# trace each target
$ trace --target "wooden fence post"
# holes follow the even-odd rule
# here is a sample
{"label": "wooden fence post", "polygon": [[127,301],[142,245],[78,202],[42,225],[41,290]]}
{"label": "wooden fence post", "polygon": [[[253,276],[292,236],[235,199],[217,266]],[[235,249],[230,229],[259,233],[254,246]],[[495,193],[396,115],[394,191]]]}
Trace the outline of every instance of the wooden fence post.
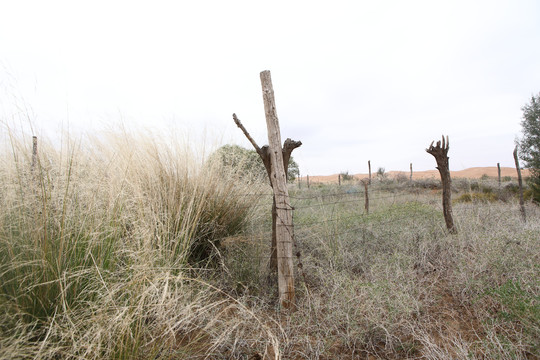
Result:
{"label": "wooden fence post", "polygon": [[371,167],[370,160],[368,160],[368,164],[369,176],[369,185],[371,185],[372,177],[371,171]]}
{"label": "wooden fence post", "polygon": [[412,182],[413,178],[413,166],[411,162],[410,164],[410,182]]}
{"label": "wooden fence post", "polygon": [[305,176],[307,177],[307,188],[310,189],[310,186],[309,175]]}
{"label": "wooden fence post", "polygon": [[31,169],[33,172],[37,164],[38,147],[37,140],[37,136],[33,136],[32,138],[33,142],[32,154]]}
{"label": "wooden fence post", "polygon": [[437,142],[436,147],[433,146],[433,141],[426,151],[435,157],[438,166],[436,167],[439,171],[441,178],[443,190],[443,212],[447,228],[451,234],[456,234],[457,230],[454,224],[453,219],[451,199],[451,179],[449,167],[449,157],[447,156],[449,148],[449,144],[448,135],[446,138],[446,143],[443,135],[442,137],[442,146],[440,141]]}
{"label": "wooden fence post", "polygon": [[366,214],[369,214],[369,196],[368,191],[369,179],[362,179],[361,181],[364,186],[365,192],[365,208]]}
{"label": "wooden fence post", "polygon": [[[266,145],[261,148],[250,135],[247,130],[234,113],[233,115],[233,119],[235,123],[242,131],[259,155],[265,167],[270,183],[270,185],[273,189],[273,185],[271,179],[271,167],[269,150],[269,146]],[[276,199],[274,193],[273,197],[272,214],[272,228],[271,251],[269,267],[272,272],[278,272],[277,249],[277,238],[276,231],[277,218]],[[282,151],[284,163],[283,162],[284,169],[287,169],[291,154],[294,149],[302,145],[301,141],[294,141],[289,138],[285,140]],[[308,178],[308,189],[309,187],[309,176]]]}
{"label": "wooden fence post", "polygon": [[500,163],[497,163],[498,173],[498,185],[500,189],[501,186],[501,172]]}
{"label": "wooden fence post", "polygon": [[341,186],[341,174],[338,174],[338,185]]}
{"label": "wooden fence post", "polygon": [[295,304],[294,272],[293,259],[293,237],[292,208],[290,204],[288,190],[286,181],[287,177],[283,167],[284,162],[281,145],[281,138],[279,124],[271,79],[270,71],[267,70],[260,73],[268,135],[271,170],[271,179],[274,195],[276,200],[277,220],[277,241],[278,283],[280,302],[284,308],[294,308]]}
{"label": "wooden fence post", "polygon": [[526,216],[524,204],[523,190],[523,186],[521,173],[517,152],[518,150],[517,145],[513,151],[513,155],[518,176],[519,191],[520,199],[520,211],[524,222],[526,222]]}

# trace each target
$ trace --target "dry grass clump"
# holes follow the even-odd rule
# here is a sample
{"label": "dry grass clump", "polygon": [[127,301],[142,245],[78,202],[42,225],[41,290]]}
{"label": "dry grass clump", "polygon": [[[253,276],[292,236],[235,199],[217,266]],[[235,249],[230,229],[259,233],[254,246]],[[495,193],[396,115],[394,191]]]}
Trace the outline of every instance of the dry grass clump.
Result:
{"label": "dry grass clump", "polygon": [[[533,359],[538,357],[540,315],[538,310],[540,270],[537,265],[540,256],[538,208],[530,204],[528,224],[522,223],[517,203],[455,203],[454,213],[459,231],[457,235],[450,235],[445,231],[439,195],[429,191],[419,194],[386,192],[373,192],[373,208],[369,215],[363,213],[363,195],[352,187],[334,188],[298,189],[292,192],[297,246],[301,254],[302,270],[298,272],[298,310],[288,316],[267,314],[281,324],[287,336],[281,339],[283,358],[323,359],[381,358],[388,359],[420,358],[439,359]],[[253,292],[260,295],[259,285],[254,285]]]}
{"label": "dry grass clump", "polygon": [[[259,352],[277,351],[277,339],[259,319],[257,313],[202,279],[197,268],[214,262],[223,238],[243,232],[251,217],[256,216],[252,209],[258,198],[244,196],[247,190],[234,173],[225,174],[203,164],[203,160],[177,142],[159,143],[149,137],[118,133],[83,142],[64,142],[58,147],[40,139],[38,162],[32,167],[30,137],[9,132],[1,152],[0,191],[0,359],[27,358],[43,359],[70,358],[98,359],[107,358],[184,358],[201,355],[239,354],[246,351]],[[238,336],[245,340],[231,347]],[[232,318],[244,318],[245,322],[235,322]],[[252,183],[249,190],[257,190],[257,185]]]}

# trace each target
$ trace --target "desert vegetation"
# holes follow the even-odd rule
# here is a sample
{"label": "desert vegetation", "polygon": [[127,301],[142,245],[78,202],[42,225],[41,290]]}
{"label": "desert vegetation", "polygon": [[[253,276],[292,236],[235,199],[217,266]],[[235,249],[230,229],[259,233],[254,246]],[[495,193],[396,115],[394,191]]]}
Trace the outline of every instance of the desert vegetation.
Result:
{"label": "desert vegetation", "polygon": [[495,179],[453,179],[455,234],[449,234],[444,225],[439,180],[400,181],[382,176],[370,184],[370,213],[364,213],[364,186],[353,178],[341,185],[314,184],[309,188],[291,184],[289,192],[294,209],[297,302],[295,311],[283,311],[278,304],[276,282],[268,267],[270,251],[272,194],[266,179],[245,176],[242,165],[228,166],[206,160],[199,150],[176,140],[165,141],[157,136],[118,132],[76,141],[65,138],[59,146],[41,139],[36,165],[32,167],[32,136],[10,130],[2,141],[0,177],[0,359],[375,359],[536,359],[540,356],[540,271],[540,209],[529,200],[526,204],[528,222],[522,222],[513,179],[506,179],[500,188]]}

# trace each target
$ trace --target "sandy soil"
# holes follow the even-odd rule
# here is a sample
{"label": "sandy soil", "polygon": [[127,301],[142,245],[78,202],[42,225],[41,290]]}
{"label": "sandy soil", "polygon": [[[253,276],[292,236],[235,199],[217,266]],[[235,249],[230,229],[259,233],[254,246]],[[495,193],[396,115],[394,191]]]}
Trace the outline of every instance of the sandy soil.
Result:
{"label": "sandy soil", "polygon": [[[497,167],[475,167],[457,171],[451,171],[451,176],[454,178],[462,178],[477,179],[485,175],[496,178],[498,175],[498,171]],[[440,179],[438,170],[434,169],[435,170],[419,171],[413,171],[413,179],[424,179],[429,178]],[[332,174],[334,175],[320,176],[309,176],[310,182],[329,183],[338,182],[338,174]],[[509,176],[513,178],[517,178],[517,173],[515,168],[509,167],[501,167],[501,177]],[[408,178],[411,174],[409,172],[399,171],[388,171],[387,173],[390,178],[392,178],[400,174]],[[368,174],[354,174],[353,176],[358,179],[368,178]],[[527,177],[530,171],[526,170],[522,170],[522,176]],[[376,174],[372,172],[372,177],[376,177]],[[306,177],[301,177],[304,182]]]}

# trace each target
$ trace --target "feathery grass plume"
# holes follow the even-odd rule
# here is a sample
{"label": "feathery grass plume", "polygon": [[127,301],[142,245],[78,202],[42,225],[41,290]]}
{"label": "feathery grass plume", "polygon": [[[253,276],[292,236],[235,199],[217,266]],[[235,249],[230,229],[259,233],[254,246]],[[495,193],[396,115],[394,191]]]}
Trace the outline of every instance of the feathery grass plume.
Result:
{"label": "feathery grass plume", "polygon": [[[73,141],[64,138],[60,149],[40,137],[37,164],[32,170],[29,136],[8,131],[8,140],[2,144],[0,179],[2,185],[0,196],[0,358],[81,358],[90,359],[113,358],[171,358],[194,353],[205,354],[221,350],[222,344],[230,339],[232,329],[244,328],[220,319],[226,309],[250,318],[249,329],[253,330],[252,320],[258,317],[242,304],[223,297],[216,288],[199,280],[193,265],[204,265],[214,256],[222,238],[239,233],[254,212],[250,210],[258,198],[245,196],[246,188],[221,172],[217,174],[185,145],[160,143],[147,136],[124,133],[112,133],[87,141]],[[278,353],[276,338],[260,323],[259,328]],[[251,344],[267,346],[254,339]]]}

